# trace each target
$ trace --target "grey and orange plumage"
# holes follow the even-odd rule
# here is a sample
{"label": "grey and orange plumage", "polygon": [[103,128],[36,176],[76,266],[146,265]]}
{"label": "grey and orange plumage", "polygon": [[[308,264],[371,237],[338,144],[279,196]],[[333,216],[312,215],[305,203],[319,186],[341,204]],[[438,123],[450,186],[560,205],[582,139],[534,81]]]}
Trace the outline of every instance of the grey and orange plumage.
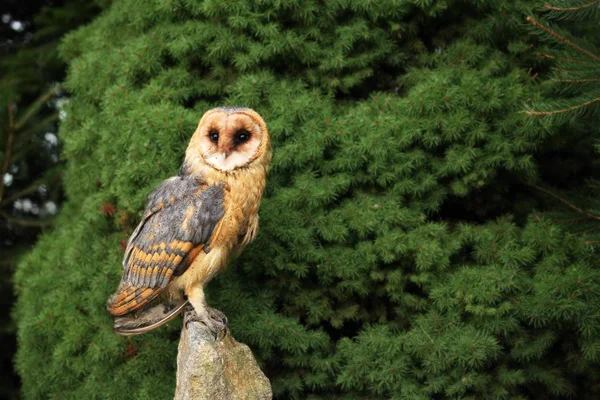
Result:
{"label": "grey and orange plumage", "polygon": [[[205,113],[191,139],[179,175],[168,179],[159,185],[148,197],[146,209],[138,226],[129,239],[123,261],[123,275],[116,293],[108,299],[107,308],[111,316],[120,317],[137,314],[156,299],[181,299],[187,297],[201,320],[211,326],[202,287],[254,238],[258,229],[258,209],[266,181],[266,175],[271,156],[270,138],[265,122],[255,111],[245,108],[216,108]],[[157,321],[151,328],[160,326],[162,321]]]}

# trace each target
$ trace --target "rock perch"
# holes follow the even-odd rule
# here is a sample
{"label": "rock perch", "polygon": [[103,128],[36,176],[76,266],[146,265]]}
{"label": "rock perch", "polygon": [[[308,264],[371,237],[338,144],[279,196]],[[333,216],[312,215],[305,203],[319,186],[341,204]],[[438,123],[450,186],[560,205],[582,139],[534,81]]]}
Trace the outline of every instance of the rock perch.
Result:
{"label": "rock perch", "polygon": [[269,380],[260,369],[248,346],[237,342],[229,333],[222,339],[217,340],[201,322],[190,321],[182,330],[178,349],[177,370],[177,382],[175,400],[272,400],[272,392]]}

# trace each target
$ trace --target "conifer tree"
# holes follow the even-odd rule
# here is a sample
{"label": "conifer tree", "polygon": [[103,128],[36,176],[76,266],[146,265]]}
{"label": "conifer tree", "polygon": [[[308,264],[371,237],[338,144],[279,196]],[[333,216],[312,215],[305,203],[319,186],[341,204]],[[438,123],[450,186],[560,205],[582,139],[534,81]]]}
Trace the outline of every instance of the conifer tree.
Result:
{"label": "conifer tree", "polygon": [[[124,244],[140,216],[147,194],[156,184],[177,171],[191,133],[205,109],[222,104],[253,107],[267,120],[273,141],[274,157],[261,210],[261,231],[240,259],[208,286],[209,303],[227,313],[233,336],[251,346],[279,399],[560,398],[600,395],[600,274],[595,246],[587,243],[586,233],[573,234],[553,217],[565,204],[550,202],[525,183],[556,185],[569,177],[576,192],[593,173],[597,157],[592,148],[579,146],[570,154],[570,139],[592,140],[591,120],[568,124],[553,119],[531,118],[522,111],[526,104],[540,102],[544,91],[527,71],[536,63],[525,17],[534,11],[534,1],[357,1],[351,0],[221,1],[125,0],[113,3],[100,17],[63,40],[61,54],[70,63],[66,86],[73,96],[59,134],[64,140],[66,202],[53,232],[45,234],[17,271],[19,347],[17,359],[26,398],[172,399],[180,322],[141,337],[116,337],[103,305],[119,279]],[[580,162],[575,169],[565,169],[575,155]],[[552,166],[564,169],[558,177],[548,172]]]}
{"label": "conifer tree", "polygon": [[[562,0],[557,3],[545,4],[544,8],[546,12],[539,18],[535,16],[528,16],[527,20],[542,38],[554,46],[539,54],[543,57],[555,61],[552,76],[549,83],[553,86],[555,91],[561,94],[561,101],[543,102],[527,111],[529,115],[537,117],[574,118],[581,117],[584,113],[595,114],[600,108],[600,48],[598,44],[600,37],[598,26],[600,22],[600,1],[592,0]],[[561,26],[575,23],[578,31],[583,31],[582,35],[576,36]]]}
{"label": "conifer tree", "polygon": [[57,44],[64,33],[89,20],[99,9],[94,2],[74,0],[61,1],[27,0],[7,0],[2,2],[0,29],[0,251],[0,355],[0,398],[12,399],[18,396],[18,382],[13,369],[13,358],[16,350],[14,325],[10,319],[11,306],[14,300],[12,277],[19,256],[30,250],[40,230],[49,227],[61,199],[59,148],[56,135],[60,101],[65,101],[66,93],[58,90],[58,82],[64,78],[66,66],[58,57]]}
{"label": "conifer tree", "polygon": [[[527,17],[535,35],[539,37],[542,45],[537,51],[538,56],[551,63],[552,71],[550,77],[543,80],[542,84],[547,90],[542,98],[527,107],[526,114],[534,118],[552,119],[556,123],[582,124],[595,132],[600,121],[600,49],[600,1],[562,0],[544,4],[539,13]],[[528,184],[552,201],[563,205],[552,213],[553,217],[573,233],[585,232],[589,244],[600,243],[599,228],[600,215],[597,201],[599,184],[596,169],[589,159],[591,155],[589,149],[595,147],[597,152],[600,148],[597,136],[588,134],[580,135],[574,134],[571,140],[571,145],[561,151],[570,151],[568,172],[558,172],[566,164],[548,170],[553,176],[554,183],[557,187],[545,187],[529,182]],[[572,184],[573,179],[579,180],[584,177],[586,182],[578,188]],[[578,129],[571,129],[572,132],[585,132],[585,126]],[[579,162],[578,157],[588,158],[587,162]],[[585,165],[589,166],[585,172],[579,170]],[[554,146],[551,151],[558,150]]]}

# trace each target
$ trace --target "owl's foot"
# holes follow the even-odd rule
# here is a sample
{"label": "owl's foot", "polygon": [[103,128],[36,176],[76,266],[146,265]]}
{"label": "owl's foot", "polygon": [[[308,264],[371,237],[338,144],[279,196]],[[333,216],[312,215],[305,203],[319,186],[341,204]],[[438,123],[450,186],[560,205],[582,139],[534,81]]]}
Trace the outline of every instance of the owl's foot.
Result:
{"label": "owl's foot", "polygon": [[218,341],[227,335],[227,317],[221,311],[208,307],[203,308],[202,312],[198,313],[193,307],[186,307],[184,320],[186,329],[190,322],[199,322],[205,325]]}
{"label": "owl's foot", "polygon": [[225,314],[219,310],[213,308],[207,307],[206,308],[207,312],[210,317],[212,320],[220,322],[223,326],[223,328],[227,328],[228,320]]}

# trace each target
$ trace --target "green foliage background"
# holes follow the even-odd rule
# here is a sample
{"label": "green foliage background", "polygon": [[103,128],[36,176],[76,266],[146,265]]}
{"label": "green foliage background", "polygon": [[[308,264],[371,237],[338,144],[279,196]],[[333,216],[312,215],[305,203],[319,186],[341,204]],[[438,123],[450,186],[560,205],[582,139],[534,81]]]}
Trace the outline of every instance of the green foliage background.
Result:
{"label": "green foliage background", "polygon": [[65,77],[66,64],[59,59],[57,46],[62,36],[67,32],[90,21],[93,16],[97,14],[99,2],[84,0],[3,0],[0,25],[0,255],[0,399],[19,399],[19,381],[14,370],[14,357],[16,350],[16,327],[11,317],[12,305],[16,297],[13,292],[13,274],[20,257],[30,251],[40,230],[51,225],[54,212],[48,205],[58,208],[62,199],[60,176],[59,147],[48,142],[46,135],[56,133],[58,126],[58,111],[61,94],[56,85]]}
{"label": "green foliage background", "polygon": [[203,111],[221,104],[253,107],[265,117],[273,139],[274,157],[262,206],[260,235],[236,264],[209,285],[209,303],[227,313],[234,336],[252,347],[279,398],[344,399],[399,398],[556,398],[600,394],[600,276],[592,239],[554,218],[554,212],[564,211],[563,203],[532,187],[550,185],[578,195],[597,171],[591,118],[566,125],[550,119],[532,119],[521,112],[528,102],[541,101],[539,84],[528,71],[532,67],[543,74],[548,66],[535,58],[525,21],[534,1],[450,1],[392,0],[373,2],[343,0],[233,1],[123,1],[114,3],[91,24],[66,37],[60,51],[70,66],[66,86],[73,96],[60,132],[67,164],[64,180],[68,198],[54,231],[45,235],[17,271],[19,342],[18,365],[26,398],[172,398],[179,323],[138,338],[116,337],[103,305],[120,280],[122,245],[136,224],[150,189],[179,169],[184,149]]}

